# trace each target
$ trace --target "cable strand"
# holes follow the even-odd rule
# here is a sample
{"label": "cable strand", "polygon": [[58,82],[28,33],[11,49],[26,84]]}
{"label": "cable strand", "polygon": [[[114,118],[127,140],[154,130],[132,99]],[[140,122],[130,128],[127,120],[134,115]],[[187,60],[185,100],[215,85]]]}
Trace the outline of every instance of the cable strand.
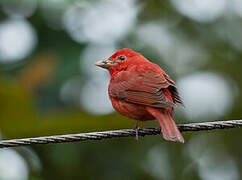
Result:
{"label": "cable strand", "polygon": [[[59,143],[72,142],[92,140],[98,140],[115,138],[122,137],[136,136],[136,131],[133,129],[124,129],[120,130],[116,130],[96,132],[83,133],[75,134],[71,134],[51,136],[47,136],[31,138],[14,139],[8,140],[4,140],[0,141],[0,148],[13,147],[40,144],[50,144]],[[178,127],[181,132],[196,131],[203,131],[208,130],[223,129],[238,128],[242,127],[242,120],[229,120],[227,121],[204,122],[200,123],[180,124],[179,123]],[[160,134],[160,128],[139,128],[138,132],[139,136],[153,135],[157,135]]]}

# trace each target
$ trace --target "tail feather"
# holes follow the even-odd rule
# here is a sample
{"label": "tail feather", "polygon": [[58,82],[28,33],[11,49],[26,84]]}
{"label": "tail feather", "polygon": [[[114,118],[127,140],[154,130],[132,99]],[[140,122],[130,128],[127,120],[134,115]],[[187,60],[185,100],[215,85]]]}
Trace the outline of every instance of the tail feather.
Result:
{"label": "tail feather", "polygon": [[166,111],[158,109],[147,107],[148,112],[154,116],[158,121],[160,125],[162,134],[164,139],[169,140],[167,141],[172,141],[184,143],[184,139],[177,126],[175,122],[172,117],[172,114],[168,111]]}

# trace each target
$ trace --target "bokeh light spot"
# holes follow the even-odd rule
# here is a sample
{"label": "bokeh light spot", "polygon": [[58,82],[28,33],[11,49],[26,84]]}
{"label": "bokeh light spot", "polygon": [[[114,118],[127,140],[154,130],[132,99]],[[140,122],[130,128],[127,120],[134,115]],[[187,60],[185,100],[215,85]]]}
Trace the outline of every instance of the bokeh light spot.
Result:
{"label": "bokeh light spot", "polygon": [[37,42],[37,38],[36,33],[34,29],[31,24],[24,20],[18,19],[10,19],[5,21],[0,24],[0,62],[4,63],[13,62],[20,60],[24,58],[31,53],[34,47],[36,46]]}
{"label": "bokeh light spot", "polygon": [[201,121],[205,121],[209,118],[210,119],[215,119],[222,116],[227,114],[231,110],[234,97],[232,92],[233,91],[228,82],[222,77],[215,73],[209,72],[205,72],[203,73],[198,73],[192,74],[179,80],[177,84],[180,91],[180,94],[184,101],[186,108],[184,108],[185,113],[188,119],[192,121],[198,120]]}
{"label": "bokeh light spot", "polygon": [[81,66],[81,70],[87,74],[89,78],[88,82],[85,84],[81,93],[81,103],[82,107],[83,107],[90,112],[96,114],[106,114],[114,111],[113,110],[113,109],[110,101],[108,95],[108,90],[109,76],[108,71],[99,67],[95,66],[95,62],[100,61],[98,60],[106,59],[113,54],[116,50],[115,46],[111,44],[110,44],[106,46],[104,45],[101,46],[97,45],[89,45],[85,50],[81,57],[80,64]]}
{"label": "bokeh light spot", "polygon": [[229,179],[234,180],[238,180],[239,178],[239,173],[238,168],[234,160],[226,150],[226,149],[227,148],[220,144],[220,139],[217,138],[213,136],[215,135],[202,134],[197,135],[193,136],[192,137],[184,149],[185,156],[189,157],[191,159],[191,163],[196,163],[196,167],[195,165],[189,166],[187,167],[193,168],[197,168],[200,178],[204,180],[227,180]]}
{"label": "bokeh light spot", "polygon": [[165,22],[151,22],[153,23],[148,23],[140,26],[136,32],[137,41],[145,47],[149,47],[156,52],[158,56],[161,57],[156,60],[164,61],[172,70],[178,74],[182,74],[186,72],[191,72],[196,70],[205,64],[209,58],[207,52],[195,42],[191,41],[191,39],[187,39],[185,35],[169,24]]}
{"label": "bokeh light spot", "polygon": [[17,153],[13,150],[9,149],[0,149],[0,179],[7,180],[27,180],[28,178],[28,167],[24,159]]}
{"label": "bokeh light spot", "polygon": [[168,153],[166,148],[165,147],[160,145],[156,145],[151,148],[150,149],[147,155],[147,161],[143,167],[145,168],[143,169],[152,176],[158,179],[172,179],[172,170],[169,157],[169,153]]}
{"label": "bokeh light spot", "polygon": [[113,0],[102,0],[92,5],[87,2],[82,2],[74,5],[69,8],[66,12],[63,18],[63,23],[65,28],[71,37],[78,42],[82,43],[84,42],[88,42],[105,44],[112,43],[120,39],[125,36],[136,23],[136,19],[138,12],[138,7],[135,2],[135,0],[111,1]]}
{"label": "bokeh light spot", "polygon": [[108,86],[109,78],[107,78],[107,76],[102,75],[104,76],[97,76],[97,78],[91,79],[85,85],[81,93],[81,103],[84,108],[89,112],[95,114],[107,114],[112,112],[113,110],[111,103],[108,96]]}
{"label": "bokeh light spot", "polygon": [[30,17],[35,12],[37,5],[37,0],[30,0],[32,1],[26,0],[6,0],[2,2],[3,10],[8,16],[13,17]]}
{"label": "bokeh light spot", "polygon": [[170,1],[172,2],[174,6],[179,12],[188,17],[194,20],[201,22],[209,22],[214,20],[223,14],[224,11],[226,6],[226,0],[182,0],[174,0]]}

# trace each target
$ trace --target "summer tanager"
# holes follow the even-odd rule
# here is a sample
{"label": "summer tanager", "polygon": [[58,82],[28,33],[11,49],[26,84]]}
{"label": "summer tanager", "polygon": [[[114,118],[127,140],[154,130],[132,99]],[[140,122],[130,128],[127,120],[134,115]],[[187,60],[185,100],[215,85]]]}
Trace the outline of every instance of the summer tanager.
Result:
{"label": "summer tanager", "polygon": [[158,65],[151,62],[140,54],[126,48],[119,50],[106,60],[98,61],[96,65],[103,68],[108,69],[111,77],[108,89],[109,97],[115,110],[116,110],[121,114],[125,116],[136,120],[136,132],[137,134],[138,121],[147,121],[157,119],[160,125],[162,134],[166,140],[184,143],[184,139],[175,123],[173,119],[173,108],[179,105],[183,105],[174,81],[172,81],[168,75]]}

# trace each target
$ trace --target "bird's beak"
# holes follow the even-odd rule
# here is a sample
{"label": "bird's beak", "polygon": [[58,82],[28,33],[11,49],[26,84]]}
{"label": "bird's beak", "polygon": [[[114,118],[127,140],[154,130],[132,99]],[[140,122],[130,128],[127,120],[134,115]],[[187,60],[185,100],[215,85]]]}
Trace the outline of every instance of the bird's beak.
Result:
{"label": "bird's beak", "polygon": [[103,60],[96,62],[95,65],[103,68],[108,69],[114,65],[114,62],[110,60]]}

